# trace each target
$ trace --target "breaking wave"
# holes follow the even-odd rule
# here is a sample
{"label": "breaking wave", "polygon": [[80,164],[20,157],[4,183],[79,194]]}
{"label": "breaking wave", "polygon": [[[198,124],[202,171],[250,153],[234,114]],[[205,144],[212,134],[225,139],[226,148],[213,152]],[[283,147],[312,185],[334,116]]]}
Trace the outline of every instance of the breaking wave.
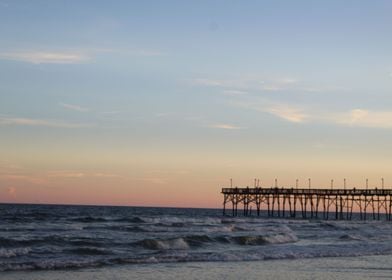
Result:
{"label": "breaking wave", "polygon": [[286,219],[272,219],[249,217],[222,217],[220,211],[201,209],[181,209],[110,207],[101,207],[14,205],[7,206],[0,206],[4,210],[0,212],[0,271],[26,270],[73,269],[124,264],[143,264],[156,263],[210,261],[259,261],[271,259],[292,259],[322,257],[341,257],[386,254],[392,254],[392,224],[381,221],[325,221]]}
{"label": "breaking wave", "polygon": [[150,239],[146,239],[138,242],[136,243],[140,245],[147,249],[158,250],[184,250],[189,249],[189,246],[187,242],[182,238],[173,238],[175,239],[160,240]]}
{"label": "breaking wave", "polygon": [[16,248],[10,249],[0,248],[0,258],[10,258],[19,256],[23,256],[29,254],[31,251],[31,249],[27,247],[28,248]]}
{"label": "breaking wave", "polygon": [[257,235],[255,236],[216,236],[214,237],[206,235],[201,235],[187,236],[179,238],[161,239],[146,239],[133,243],[137,245],[141,246],[146,249],[157,250],[186,250],[192,247],[199,247],[204,245],[213,243],[222,244],[249,245],[256,245],[279,244],[298,242],[298,238],[293,234],[291,233],[262,236]]}

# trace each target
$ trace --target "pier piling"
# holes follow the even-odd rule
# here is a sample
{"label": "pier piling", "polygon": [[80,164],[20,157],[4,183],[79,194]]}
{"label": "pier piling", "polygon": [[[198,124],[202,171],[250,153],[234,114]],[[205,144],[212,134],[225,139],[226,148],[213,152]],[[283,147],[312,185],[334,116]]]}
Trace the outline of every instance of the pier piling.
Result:
{"label": "pier piling", "polygon": [[265,188],[261,188],[256,183],[254,188],[241,188],[237,187],[233,188],[222,188],[222,193],[224,197],[223,204],[223,214],[226,215],[226,204],[231,204],[233,216],[238,216],[238,205],[243,205],[243,215],[246,216],[252,215],[252,204],[256,210],[254,214],[258,216],[262,214],[262,209],[265,209],[268,217],[296,218],[299,211],[301,218],[320,219],[318,218],[329,219],[329,215],[332,209],[332,216],[337,220],[351,220],[354,212],[358,211],[360,220],[367,220],[369,212],[374,220],[380,220],[382,216],[389,221],[391,220],[392,200],[392,189],[385,189],[382,183],[382,189],[369,189],[366,183],[366,189],[347,189],[346,186],[342,189],[333,189],[333,180],[331,183],[331,189],[325,189],[311,188],[309,179],[309,188],[298,188],[297,183],[295,188],[278,188],[275,180],[275,187]]}

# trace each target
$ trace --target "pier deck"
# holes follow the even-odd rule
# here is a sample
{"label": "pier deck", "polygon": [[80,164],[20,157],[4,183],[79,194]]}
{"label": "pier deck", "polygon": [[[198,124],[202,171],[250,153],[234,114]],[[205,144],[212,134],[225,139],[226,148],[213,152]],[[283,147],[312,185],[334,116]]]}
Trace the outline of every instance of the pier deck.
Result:
{"label": "pier deck", "polygon": [[327,219],[331,218],[352,220],[353,212],[358,212],[360,219],[366,220],[368,218],[377,219],[383,218],[387,220],[391,220],[392,198],[392,189],[359,189],[355,188],[349,189],[304,188],[280,188],[276,187],[266,188],[257,187],[251,188],[248,187],[244,188],[234,187],[236,188],[222,188],[222,193],[224,197],[223,206],[223,214],[226,215],[226,205],[231,206],[231,215],[238,216],[238,205],[243,206],[243,215],[247,216],[253,213],[260,217],[261,210],[267,210],[268,217],[304,218]]}

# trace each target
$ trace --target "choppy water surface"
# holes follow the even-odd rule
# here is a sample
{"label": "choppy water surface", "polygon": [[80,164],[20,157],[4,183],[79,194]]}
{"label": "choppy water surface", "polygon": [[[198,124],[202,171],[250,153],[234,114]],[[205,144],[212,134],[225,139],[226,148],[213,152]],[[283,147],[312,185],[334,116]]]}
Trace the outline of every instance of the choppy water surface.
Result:
{"label": "choppy water surface", "polygon": [[222,217],[220,210],[192,209],[114,207],[61,206],[35,205],[0,205],[0,271],[68,269],[130,264],[168,263],[185,262],[240,261],[282,259],[298,259],[316,257],[343,257],[369,255],[392,254],[392,222],[378,221],[328,221],[256,218],[248,217]]}

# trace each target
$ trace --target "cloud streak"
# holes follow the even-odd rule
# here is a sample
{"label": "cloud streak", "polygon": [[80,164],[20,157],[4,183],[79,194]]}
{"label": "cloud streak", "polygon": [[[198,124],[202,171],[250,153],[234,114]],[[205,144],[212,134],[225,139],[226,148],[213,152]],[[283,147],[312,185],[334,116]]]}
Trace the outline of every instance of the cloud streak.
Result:
{"label": "cloud streak", "polygon": [[146,49],[119,49],[97,48],[81,48],[81,49],[70,51],[42,50],[31,50],[9,51],[0,51],[0,60],[6,60],[17,61],[35,64],[79,64],[91,61],[93,56],[104,53],[110,53],[120,55],[128,55],[142,57],[150,57],[165,56],[165,53],[158,50]]}
{"label": "cloud streak", "polygon": [[84,107],[82,107],[78,105],[64,103],[60,103],[60,105],[64,108],[75,111],[82,112],[87,112],[91,109]]}
{"label": "cloud streak", "polygon": [[304,110],[286,105],[279,105],[268,108],[266,108],[265,111],[287,121],[295,123],[302,123],[306,122],[313,123],[327,123],[344,126],[374,128],[381,128],[388,129],[392,128],[392,111],[375,111],[357,108],[342,112],[328,112],[320,110],[319,111],[309,110]]}
{"label": "cloud streak", "polygon": [[331,120],[338,124],[350,126],[355,127],[382,128],[392,128],[392,111],[374,111],[363,109],[353,109],[348,112],[342,113],[333,114],[329,116]]}
{"label": "cloud streak", "polygon": [[76,52],[62,52],[40,51],[21,51],[19,52],[0,52],[0,59],[6,60],[10,60],[19,61],[36,64],[78,64],[86,62],[91,58],[85,54],[80,53]]}
{"label": "cloud streak", "polygon": [[326,124],[330,124],[353,127],[382,128],[387,129],[392,128],[392,111],[372,110],[361,108],[354,108],[344,111],[333,111],[332,108],[326,111],[325,107],[309,106],[304,105],[300,106],[297,105],[274,102],[264,99],[257,98],[257,99],[252,98],[245,101],[232,100],[228,103],[233,106],[270,114],[282,120],[293,123]]}
{"label": "cloud streak", "polygon": [[192,80],[192,84],[198,86],[211,87],[220,88],[227,92],[237,93],[241,92],[243,93],[249,91],[278,91],[290,89],[296,89],[300,87],[299,80],[292,78],[265,79],[258,77],[238,77],[240,78],[224,79],[198,78]]}
{"label": "cloud streak", "polygon": [[93,51],[97,52],[101,52],[117,54],[121,54],[133,56],[144,57],[148,57],[165,56],[168,54],[159,50],[149,49],[142,49],[128,48],[108,49],[104,48],[100,48],[98,49],[93,49]]}
{"label": "cloud streak", "polygon": [[308,115],[304,113],[301,109],[286,105],[276,105],[266,109],[265,111],[278,117],[285,120],[296,123],[300,123],[305,121],[308,117]]}
{"label": "cloud streak", "polygon": [[242,129],[244,128],[228,124],[221,123],[217,124],[211,124],[206,127],[213,128],[229,130],[235,130]]}
{"label": "cloud streak", "polygon": [[117,174],[100,172],[85,172],[73,170],[62,170],[58,171],[54,171],[47,174],[47,177],[52,178],[67,178],[72,179],[91,178],[120,178],[121,176]]}
{"label": "cloud streak", "polygon": [[221,92],[225,95],[230,96],[238,96],[247,95],[248,93],[248,92],[241,90],[223,90],[223,92]]}
{"label": "cloud streak", "polygon": [[20,118],[4,117],[0,117],[0,126],[38,126],[42,127],[61,128],[79,128],[88,127],[92,126],[88,124],[76,123],[72,123],[54,120],[33,119],[31,118]]}
{"label": "cloud streak", "polygon": [[262,93],[285,92],[291,91],[293,93],[301,93],[342,92],[346,92],[350,90],[349,88],[340,86],[324,85],[313,85],[303,80],[286,76],[282,76],[277,78],[265,77],[257,75],[245,75],[243,76],[228,78],[207,78],[203,77],[195,78],[190,80],[191,85],[196,86],[217,89],[223,92],[223,94],[231,96],[255,93]]}

